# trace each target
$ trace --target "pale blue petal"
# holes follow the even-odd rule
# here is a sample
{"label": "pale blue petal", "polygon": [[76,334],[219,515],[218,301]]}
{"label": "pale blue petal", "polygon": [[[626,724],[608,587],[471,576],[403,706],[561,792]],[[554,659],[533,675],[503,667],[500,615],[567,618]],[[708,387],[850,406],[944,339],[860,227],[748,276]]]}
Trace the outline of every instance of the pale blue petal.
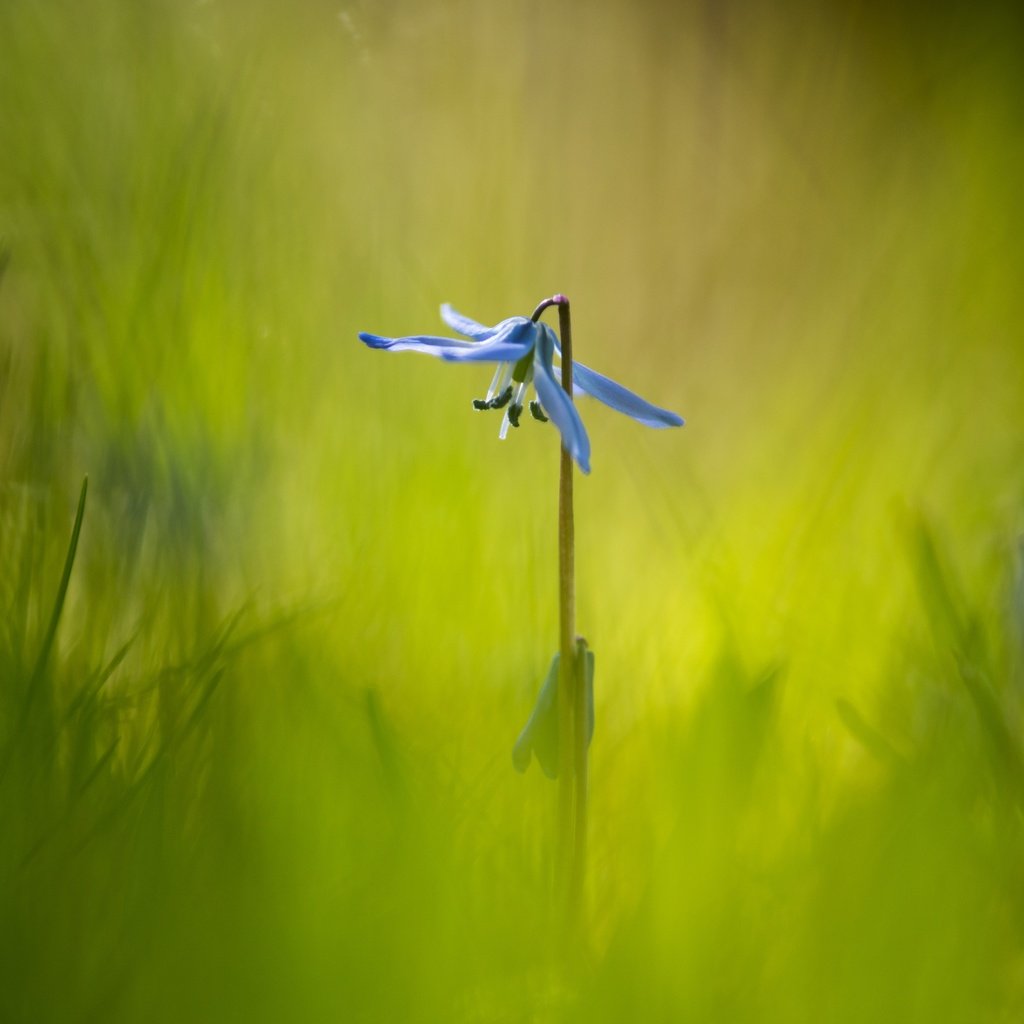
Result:
{"label": "pale blue petal", "polygon": [[441,358],[447,352],[455,352],[480,347],[475,343],[461,340],[435,336],[413,336],[393,338],[384,337],[361,331],[358,336],[370,348],[394,351],[412,350],[424,352]]}
{"label": "pale blue petal", "polygon": [[496,327],[486,327],[457,312],[450,304],[446,303],[440,307],[441,317],[449,326],[462,335],[480,341],[488,339],[502,327],[501,323]]}
{"label": "pale blue petal", "polygon": [[531,345],[524,345],[511,342],[490,341],[474,345],[469,349],[450,349],[441,353],[443,359],[452,362],[517,362],[530,351]]}
{"label": "pale blue petal", "polygon": [[555,340],[554,331],[545,324],[542,328],[537,343],[537,358],[535,364],[535,386],[544,410],[559,430],[565,448],[576,461],[584,473],[590,473],[590,443],[579,414],[569,397],[555,379],[552,368]]}
{"label": "pale blue petal", "polygon": [[684,421],[680,416],[668,410],[657,407],[614,381],[581,364],[573,362],[573,375],[574,389],[577,384],[584,392],[612,408],[629,416],[640,423],[657,428],[683,425]]}
{"label": "pale blue petal", "polygon": [[436,336],[422,335],[391,338],[360,331],[359,338],[371,348],[393,351],[418,351],[452,361],[466,361],[515,362],[531,351],[536,339],[536,325],[524,317],[514,317],[507,320],[498,325],[487,340],[474,342]]}
{"label": "pale blue petal", "polygon": [[[574,360],[573,396],[588,395],[648,426],[659,428],[684,425],[683,418],[668,410],[655,406],[612,380]],[[556,367],[553,372],[556,380],[561,382],[561,367]],[[561,357],[561,347],[556,335],[555,351]]]}
{"label": "pale blue petal", "polygon": [[464,362],[490,361],[497,362],[516,362],[528,354],[534,347],[538,334],[537,325],[524,317],[515,317],[504,321],[495,328],[495,333],[485,341],[457,349],[446,350],[442,355],[447,361]]}

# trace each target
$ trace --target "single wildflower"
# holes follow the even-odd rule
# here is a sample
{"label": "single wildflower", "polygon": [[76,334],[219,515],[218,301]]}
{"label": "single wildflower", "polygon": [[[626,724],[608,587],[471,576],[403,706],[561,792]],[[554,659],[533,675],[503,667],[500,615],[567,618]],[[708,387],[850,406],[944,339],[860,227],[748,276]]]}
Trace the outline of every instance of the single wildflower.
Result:
{"label": "single wildflower", "polygon": [[[504,440],[510,427],[516,428],[527,405],[533,418],[543,422],[551,420],[560,432],[564,446],[585,474],[590,472],[590,442],[577,409],[561,385],[561,367],[554,365],[555,356],[561,354],[557,333],[546,324],[521,316],[511,317],[490,328],[475,322],[445,304],[440,308],[443,320],[470,341],[429,335],[388,338],[360,331],[359,337],[368,347],[393,351],[418,351],[453,362],[490,362],[498,364],[485,398],[472,401],[476,410],[504,409],[499,435]],[[683,425],[683,419],[673,412],[655,406],[619,384],[573,360],[573,392],[579,395],[588,395],[645,425],[658,428]]]}

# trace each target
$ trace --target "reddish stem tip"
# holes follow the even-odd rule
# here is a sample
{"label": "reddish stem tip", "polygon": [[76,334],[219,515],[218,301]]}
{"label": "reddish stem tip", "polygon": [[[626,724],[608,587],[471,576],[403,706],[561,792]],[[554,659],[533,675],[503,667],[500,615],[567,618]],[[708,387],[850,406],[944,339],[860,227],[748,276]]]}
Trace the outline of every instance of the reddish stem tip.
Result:
{"label": "reddish stem tip", "polygon": [[568,298],[560,292],[555,295],[542,301],[537,307],[533,313],[531,318],[535,323],[546,309],[552,306],[568,306],[569,302]]}

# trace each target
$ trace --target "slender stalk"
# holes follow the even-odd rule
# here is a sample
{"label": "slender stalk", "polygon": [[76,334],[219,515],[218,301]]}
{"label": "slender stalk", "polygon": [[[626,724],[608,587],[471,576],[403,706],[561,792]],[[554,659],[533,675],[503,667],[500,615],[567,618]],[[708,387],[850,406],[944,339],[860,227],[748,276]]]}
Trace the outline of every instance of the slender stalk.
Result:
{"label": "slender stalk", "polygon": [[[570,925],[577,914],[581,901],[586,842],[587,798],[587,751],[584,661],[577,654],[575,627],[573,464],[571,455],[563,444],[560,455],[558,534],[559,569],[559,634],[560,668],[558,699],[559,765],[558,829],[559,833],[558,881],[566,897]],[[562,385],[571,402],[573,366],[570,306],[567,298],[560,294],[541,302],[531,318],[536,321],[547,307],[558,305]]]}
{"label": "slender stalk", "polygon": [[573,746],[575,794],[574,841],[572,883],[569,894],[570,913],[573,920],[577,919],[582,908],[583,889],[586,867],[589,776],[588,755],[589,740],[588,729],[589,715],[587,705],[588,694],[586,682],[587,668],[587,643],[582,637],[576,637],[575,644],[573,710]]}
{"label": "slender stalk", "polygon": [[[574,909],[579,885],[575,852],[575,699],[575,617],[573,463],[570,454],[563,444],[560,455],[559,512],[558,523],[559,579],[559,638],[560,660],[559,701],[559,730],[560,788],[559,795],[560,841],[563,877],[570,915]],[[572,397],[572,349],[568,302],[559,305],[562,378],[563,388]]]}

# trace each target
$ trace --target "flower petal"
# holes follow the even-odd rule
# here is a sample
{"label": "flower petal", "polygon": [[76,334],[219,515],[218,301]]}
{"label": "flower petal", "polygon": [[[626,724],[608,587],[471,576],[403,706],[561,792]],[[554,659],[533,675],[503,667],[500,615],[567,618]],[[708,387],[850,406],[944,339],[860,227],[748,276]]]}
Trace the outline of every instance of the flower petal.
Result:
{"label": "flower petal", "polygon": [[523,317],[515,317],[504,321],[495,328],[493,333],[487,340],[476,343],[463,343],[457,348],[450,348],[442,353],[442,357],[448,361],[465,362],[487,361],[500,362],[516,362],[533,349],[538,336],[537,325]]}
{"label": "flower petal", "polygon": [[476,348],[478,345],[472,342],[436,336],[414,336],[394,338],[383,337],[361,331],[358,336],[369,348],[397,351],[410,350],[423,352],[439,357],[443,356],[445,352]]}
{"label": "flower petal", "polygon": [[424,335],[390,338],[363,332],[359,332],[359,337],[368,347],[393,351],[409,350],[422,352],[452,361],[463,361],[516,362],[531,351],[536,339],[536,325],[522,317],[514,317],[504,321],[495,328],[487,340],[475,342],[436,336]]}
{"label": "flower petal", "polygon": [[590,443],[577,409],[554,376],[552,365],[555,343],[554,331],[546,325],[542,325],[537,345],[535,386],[544,410],[559,430],[565,448],[576,461],[584,473],[590,473]]}
{"label": "flower petal", "polygon": [[640,423],[657,428],[683,425],[684,421],[680,416],[668,410],[655,406],[616,382],[579,363],[573,363],[573,376],[574,388],[577,384],[584,392],[612,408],[629,416]]}
{"label": "flower petal", "polygon": [[486,327],[457,312],[450,304],[446,303],[440,307],[441,318],[453,329],[464,336],[480,341],[490,337],[501,327]]}

